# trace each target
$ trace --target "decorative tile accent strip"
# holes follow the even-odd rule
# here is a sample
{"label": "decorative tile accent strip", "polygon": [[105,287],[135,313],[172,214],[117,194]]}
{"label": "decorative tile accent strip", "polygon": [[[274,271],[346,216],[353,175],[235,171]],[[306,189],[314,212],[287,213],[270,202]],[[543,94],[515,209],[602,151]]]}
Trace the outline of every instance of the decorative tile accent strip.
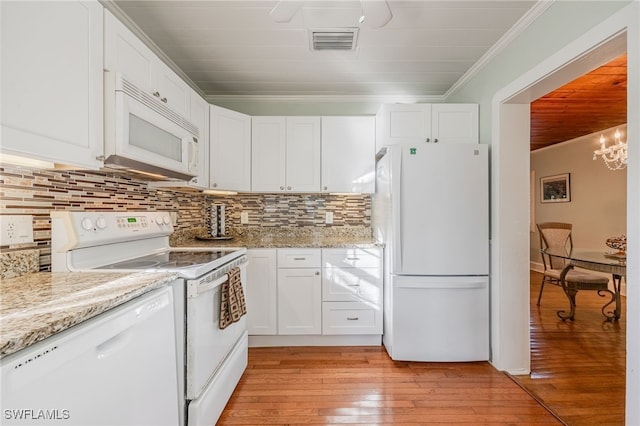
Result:
{"label": "decorative tile accent strip", "polygon": [[[1,252],[13,252],[36,248],[40,253],[40,271],[49,271],[51,262],[51,223],[49,215],[52,210],[95,211],[172,211],[178,213],[176,232],[205,226],[206,207],[212,203],[222,203],[226,205],[227,228],[256,228],[307,227],[325,229],[355,227],[371,228],[371,195],[291,194],[241,194],[234,196],[217,197],[205,195],[199,192],[152,188],[144,181],[135,179],[124,174],[95,171],[55,170],[36,169],[0,163],[0,215],[33,214],[34,244],[0,247]],[[333,224],[325,225],[325,216],[328,211],[334,212]],[[249,224],[240,224],[240,215],[242,211],[248,212]]]}

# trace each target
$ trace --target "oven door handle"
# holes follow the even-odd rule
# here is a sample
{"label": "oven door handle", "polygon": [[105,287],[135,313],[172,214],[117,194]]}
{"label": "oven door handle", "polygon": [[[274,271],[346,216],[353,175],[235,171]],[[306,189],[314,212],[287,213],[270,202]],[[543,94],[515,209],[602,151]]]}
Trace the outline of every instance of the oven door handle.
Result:
{"label": "oven door handle", "polygon": [[228,280],[229,276],[226,274],[210,282],[201,282],[204,280],[189,280],[187,283],[187,298],[194,298],[198,297],[198,295],[208,291],[221,285]]}

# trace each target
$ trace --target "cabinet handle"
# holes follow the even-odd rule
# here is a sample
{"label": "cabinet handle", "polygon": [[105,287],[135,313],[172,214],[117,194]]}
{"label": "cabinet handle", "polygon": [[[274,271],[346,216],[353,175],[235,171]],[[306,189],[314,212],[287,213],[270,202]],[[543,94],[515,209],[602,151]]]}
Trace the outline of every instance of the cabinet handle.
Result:
{"label": "cabinet handle", "polygon": [[307,259],[304,257],[295,257],[297,258],[293,258],[293,260],[299,261],[303,261]]}
{"label": "cabinet handle", "polygon": [[319,273],[321,272],[316,271],[315,274],[316,276],[321,274]]}
{"label": "cabinet handle", "polygon": [[347,260],[357,261],[361,259],[358,257],[348,257]]}
{"label": "cabinet handle", "polygon": [[438,139],[436,137],[434,140],[434,143],[438,143]]}
{"label": "cabinet handle", "polygon": [[430,138],[426,138],[425,142],[428,142],[426,143],[430,142]]}
{"label": "cabinet handle", "polygon": [[280,190],[284,190],[286,188],[284,186],[280,186]]}
{"label": "cabinet handle", "polygon": [[353,287],[360,287],[360,284],[348,284],[348,286]]}
{"label": "cabinet handle", "polygon": [[159,92],[155,91],[157,92],[153,92],[153,96],[156,97],[158,97],[159,99],[160,95]]}
{"label": "cabinet handle", "polygon": [[291,186],[287,186],[287,190],[291,190],[292,189]]}
{"label": "cabinet handle", "polygon": [[347,320],[350,321],[355,321],[359,320],[359,317],[347,317]]}
{"label": "cabinet handle", "polygon": [[328,187],[326,186],[324,186],[324,190],[328,190]]}
{"label": "cabinet handle", "polygon": [[164,103],[167,103],[167,98],[165,97],[160,100]]}
{"label": "cabinet handle", "polygon": [[217,183],[213,183],[212,185],[214,188],[217,187]]}

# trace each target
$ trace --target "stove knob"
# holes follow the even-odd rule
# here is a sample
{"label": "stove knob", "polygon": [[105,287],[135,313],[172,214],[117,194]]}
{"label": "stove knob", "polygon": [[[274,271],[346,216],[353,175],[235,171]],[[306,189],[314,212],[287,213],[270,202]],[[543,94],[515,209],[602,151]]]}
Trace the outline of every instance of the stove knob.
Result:
{"label": "stove knob", "polygon": [[161,225],[163,224],[163,220],[161,216],[157,216],[155,219],[156,224]]}
{"label": "stove knob", "polygon": [[169,225],[171,222],[170,217],[168,216],[164,216],[163,220],[165,225]]}
{"label": "stove knob", "polygon": [[87,231],[92,229],[93,227],[93,223],[91,219],[89,218],[84,218],[81,222],[81,227]]}
{"label": "stove knob", "polygon": [[107,227],[107,223],[106,220],[102,217],[101,217],[96,220],[96,225],[98,229],[104,229]]}

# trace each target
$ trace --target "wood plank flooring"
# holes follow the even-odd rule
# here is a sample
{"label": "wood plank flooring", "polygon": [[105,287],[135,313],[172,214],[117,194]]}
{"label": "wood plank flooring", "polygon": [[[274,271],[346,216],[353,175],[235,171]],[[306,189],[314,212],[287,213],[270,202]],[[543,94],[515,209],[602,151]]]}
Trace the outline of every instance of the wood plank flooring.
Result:
{"label": "wood plank flooring", "polygon": [[578,295],[576,321],[563,323],[554,313],[569,306],[560,288],[547,286],[540,309],[535,304],[539,288],[540,274],[531,273],[531,291],[532,376],[514,376],[516,380],[526,391],[504,373],[497,371],[487,363],[412,363],[391,361],[383,347],[311,347],[251,348],[249,354],[249,365],[219,420],[218,425],[318,424],[398,425],[477,424],[563,424],[526,392],[531,393],[569,425],[624,425],[625,343],[626,308],[620,321],[612,323],[604,321],[600,311],[601,301],[595,293],[583,292]]}
{"label": "wood plank flooring", "polygon": [[531,376],[514,376],[516,380],[537,397],[569,425],[624,425],[626,345],[626,298],[622,297],[623,305],[621,320],[614,322],[606,322],[600,311],[603,301],[595,292],[580,292],[577,296],[576,320],[563,322],[557,318],[556,311],[562,309],[568,310],[568,301],[560,288],[546,285],[540,307],[535,305],[540,287],[541,274],[532,272],[530,277],[531,287]]}

